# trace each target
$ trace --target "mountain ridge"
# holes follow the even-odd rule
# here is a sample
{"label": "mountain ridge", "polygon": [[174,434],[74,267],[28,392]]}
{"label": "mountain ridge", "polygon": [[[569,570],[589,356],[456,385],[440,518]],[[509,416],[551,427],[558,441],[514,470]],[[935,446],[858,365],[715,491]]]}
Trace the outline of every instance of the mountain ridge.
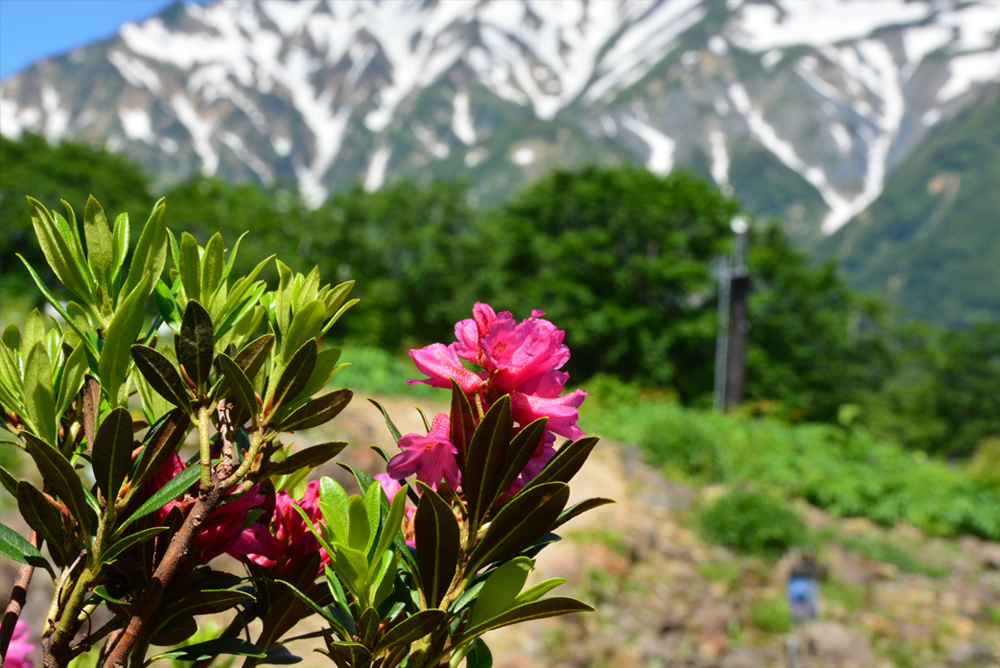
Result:
{"label": "mountain ridge", "polygon": [[551,168],[635,161],[658,173],[688,168],[733,194],[759,215],[779,218],[796,241],[811,248],[871,207],[896,173],[938,127],[975,106],[991,83],[1000,80],[1000,5],[986,1],[744,0],[495,1],[489,0],[400,2],[308,0],[292,3],[222,1],[210,5],[177,3],[142,23],[128,23],[112,38],[39,63],[0,82],[0,132],[12,137],[24,130],[106,144],[169,181],[199,172],[236,181],[294,181],[310,205],[317,206],[334,189],[358,182],[373,190],[393,178],[464,177],[476,201],[498,201]]}

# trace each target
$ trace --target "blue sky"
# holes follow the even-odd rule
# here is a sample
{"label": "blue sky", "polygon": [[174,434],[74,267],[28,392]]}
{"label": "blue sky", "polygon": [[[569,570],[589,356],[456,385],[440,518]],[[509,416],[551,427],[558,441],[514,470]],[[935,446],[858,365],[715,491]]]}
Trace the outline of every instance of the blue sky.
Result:
{"label": "blue sky", "polygon": [[113,35],[121,24],[130,20],[143,20],[172,4],[170,0],[0,0],[0,79],[16,72],[39,59],[64,53],[72,49]]}

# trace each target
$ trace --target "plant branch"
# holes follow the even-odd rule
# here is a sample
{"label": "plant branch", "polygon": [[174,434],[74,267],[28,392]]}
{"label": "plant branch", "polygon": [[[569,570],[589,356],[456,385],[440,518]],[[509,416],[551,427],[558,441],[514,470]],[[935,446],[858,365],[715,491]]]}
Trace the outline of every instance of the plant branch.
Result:
{"label": "plant branch", "polygon": [[204,495],[212,486],[211,449],[209,431],[210,416],[212,408],[202,406],[199,410],[198,430],[199,436],[200,461],[201,471],[201,490]]}
{"label": "plant branch", "polygon": [[[34,571],[34,566],[27,564],[23,564],[18,571],[7,607],[0,625],[0,666],[2,666],[17,622],[26,601],[26,596]],[[36,549],[40,549],[42,541],[33,530],[28,540]]]}

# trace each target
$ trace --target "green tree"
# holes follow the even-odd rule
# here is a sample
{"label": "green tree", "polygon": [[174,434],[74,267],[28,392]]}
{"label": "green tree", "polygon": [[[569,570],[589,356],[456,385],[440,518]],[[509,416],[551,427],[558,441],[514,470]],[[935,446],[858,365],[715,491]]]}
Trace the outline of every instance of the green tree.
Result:
{"label": "green tree", "polygon": [[574,355],[567,367],[578,381],[600,371],[646,385],[675,386],[688,400],[712,389],[710,366],[715,330],[715,282],[710,271],[710,259],[728,249],[730,234],[728,224],[738,207],[713,187],[684,172],[658,177],[641,168],[625,166],[616,168],[589,167],[576,171],[556,171],[520,192],[494,222],[499,245],[483,254],[495,253],[503,274],[489,293],[497,309],[541,308],[568,331]]}
{"label": "green tree", "polygon": [[28,288],[30,278],[14,254],[21,253],[42,275],[47,284],[54,288],[58,285],[34,239],[29,211],[25,196],[29,194],[41,201],[53,203],[64,216],[65,212],[58,203],[60,198],[65,199],[81,218],[87,197],[92,194],[102,197],[101,203],[111,216],[128,211],[134,229],[145,222],[154,202],[150,192],[150,180],[136,165],[113,153],[81,143],[68,142],[52,145],[42,136],[26,133],[16,140],[0,135],[0,256],[0,301],[7,303],[11,297],[29,294],[36,300],[37,291]]}

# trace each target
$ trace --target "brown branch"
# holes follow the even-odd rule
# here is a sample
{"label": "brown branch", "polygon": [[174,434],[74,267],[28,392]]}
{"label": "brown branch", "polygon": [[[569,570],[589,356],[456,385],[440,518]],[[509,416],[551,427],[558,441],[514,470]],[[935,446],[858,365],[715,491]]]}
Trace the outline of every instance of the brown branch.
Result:
{"label": "brown branch", "polygon": [[225,493],[214,485],[210,490],[197,501],[178,532],[173,538],[164,556],[146,587],[134,607],[134,611],[128,625],[103,665],[113,668],[124,668],[128,663],[129,658],[140,639],[148,630],[149,620],[158,609],[163,596],[188,553],[201,527],[221,504]]}
{"label": "brown branch", "polygon": [[[7,607],[0,625],[0,668],[3,665],[15,627],[26,601],[26,596],[34,571],[34,566],[27,564],[23,564],[18,571]],[[33,530],[28,540],[36,549],[40,549],[42,541]]]}

